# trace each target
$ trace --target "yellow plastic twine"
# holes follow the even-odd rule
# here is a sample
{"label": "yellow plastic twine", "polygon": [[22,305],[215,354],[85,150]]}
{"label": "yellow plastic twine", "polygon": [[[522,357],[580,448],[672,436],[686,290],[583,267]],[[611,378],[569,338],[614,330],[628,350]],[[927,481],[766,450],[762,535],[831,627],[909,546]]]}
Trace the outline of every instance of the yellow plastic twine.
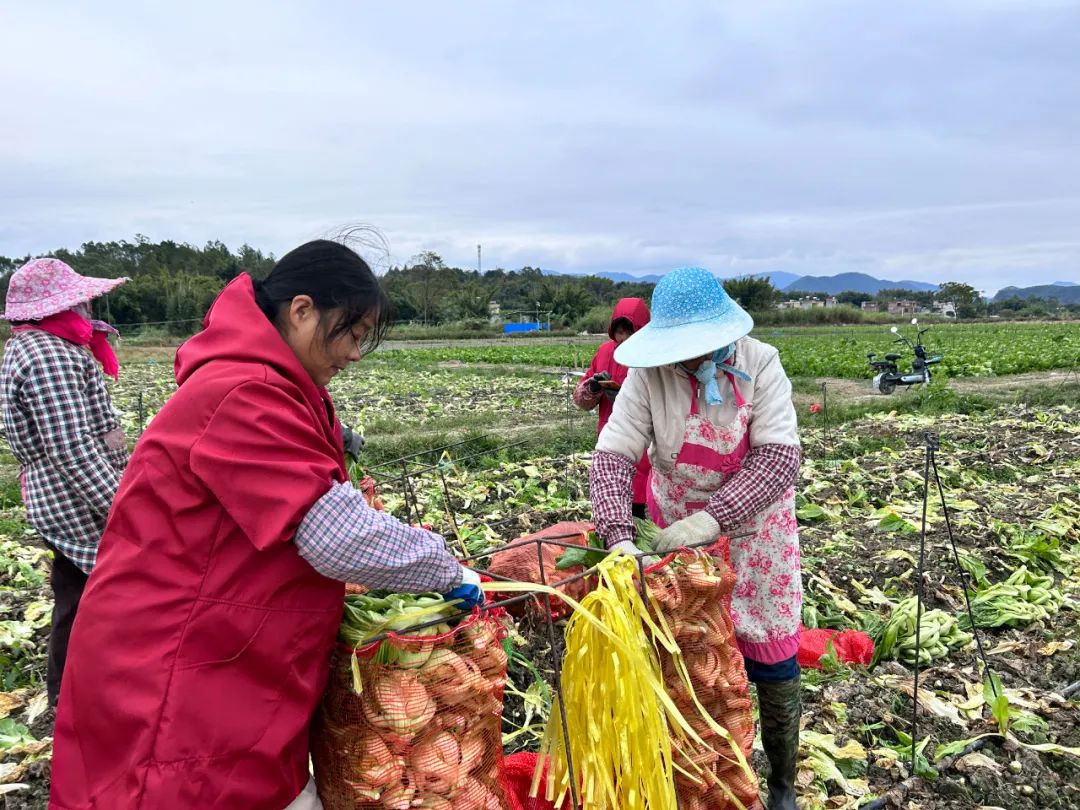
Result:
{"label": "yellow plastic twine", "polygon": [[[727,741],[733,757],[748,774],[753,773],[732,736],[709,716],[694,694],[678,645],[651,595],[647,606],[635,580],[636,562],[628,556],[612,554],[596,567],[598,586],[579,603],[553,588],[529,583],[485,583],[485,589],[501,592],[541,592],[560,598],[574,609],[565,631],[566,644],[562,681],[568,736],[584,808],[596,810],[678,810],[673,773],[679,769],[672,759],[672,736],[711,750],[678,710],[666,691],[659,660],[660,649],[674,658],[678,672],[699,711],[711,729]],[[560,714],[555,706],[541,745],[541,755],[550,758],[546,797],[560,807],[571,787]],[[696,771],[719,784],[736,808],[746,808],[711,771]],[[533,796],[539,791],[539,770],[532,786]]]}

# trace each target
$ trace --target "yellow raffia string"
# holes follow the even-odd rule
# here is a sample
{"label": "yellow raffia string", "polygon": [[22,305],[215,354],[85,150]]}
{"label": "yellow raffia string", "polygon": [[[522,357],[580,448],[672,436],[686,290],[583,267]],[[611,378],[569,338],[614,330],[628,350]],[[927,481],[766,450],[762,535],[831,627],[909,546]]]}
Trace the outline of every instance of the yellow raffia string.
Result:
{"label": "yellow raffia string", "polygon": [[[672,758],[672,733],[720,756],[697,734],[670,699],[660,671],[657,644],[674,657],[679,675],[698,710],[711,729],[729,743],[740,765],[749,776],[754,775],[734,738],[712,718],[697,699],[678,645],[654,599],[649,595],[652,612],[646,607],[633,577],[637,569],[633,559],[613,553],[595,568],[600,584],[579,603],[553,587],[530,583],[482,583],[483,590],[504,593],[543,593],[560,599],[574,610],[566,629],[567,648],[563,681],[571,743],[583,793],[591,810],[630,810],[647,807],[651,810],[673,810],[676,806],[673,776],[674,770],[687,774]],[[559,711],[553,710],[540,753],[551,761],[546,798],[561,805],[570,787]],[[624,732],[606,740],[595,725],[596,712],[588,710],[593,701],[629,716],[620,718]],[[649,756],[639,765],[634,762],[627,735],[646,744]],[[740,810],[746,807],[711,771],[704,771]],[[620,780],[614,753],[607,747],[617,742],[618,762],[634,764]],[[536,769],[531,790],[532,796],[538,793],[541,769]],[[612,645],[607,653],[589,655],[590,645],[602,651],[604,641]],[[609,682],[622,693],[610,696],[602,693]],[[619,658],[637,662],[637,666],[619,669]],[[650,721],[666,717],[668,723],[657,727]],[[589,697],[589,689],[600,689],[601,698]],[[621,632],[616,634],[604,621],[614,624]],[[688,763],[701,774],[702,769],[688,759]],[[640,707],[636,715],[626,708]],[[642,628],[650,630],[651,641]],[[588,666],[580,664],[588,656]]]}
{"label": "yellow raffia string", "polygon": [[350,651],[350,660],[352,679],[352,683],[355,694],[360,695],[363,693],[363,685],[357,652],[355,648]]}

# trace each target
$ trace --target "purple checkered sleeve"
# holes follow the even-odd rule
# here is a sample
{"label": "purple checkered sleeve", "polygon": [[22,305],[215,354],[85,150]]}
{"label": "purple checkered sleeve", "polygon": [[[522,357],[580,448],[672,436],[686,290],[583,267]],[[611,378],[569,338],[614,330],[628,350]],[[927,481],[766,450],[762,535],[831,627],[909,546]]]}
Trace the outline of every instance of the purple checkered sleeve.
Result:
{"label": "purple checkered sleeve", "polygon": [[330,578],[361,585],[373,590],[386,590],[405,593],[448,592],[462,583],[462,565],[447,551],[443,538],[436,534],[409,526],[367,504],[362,493],[349,484],[335,484],[307,513],[297,531],[295,541],[300,555],[320,573]]}
{"label": "purple checkered sleeve", "polygon": [[618,454],[599,450],[594,452],[590,469],[590,497],[593,513],[593,520],[598,534],[609,548],[622,541],[633,541],[635,537],[635,527],[632,513],[633,481],[636,470],[634,462]]}
{"label": "purple checkered sleeve", "polygon": [[723,531],[729,531],[747,522],[777,500],[797,479],[802,453],[797,445],[767,444],[752,448],[743,461],[741,469],[720,487],[707,504],[705,511],[717,521]]}

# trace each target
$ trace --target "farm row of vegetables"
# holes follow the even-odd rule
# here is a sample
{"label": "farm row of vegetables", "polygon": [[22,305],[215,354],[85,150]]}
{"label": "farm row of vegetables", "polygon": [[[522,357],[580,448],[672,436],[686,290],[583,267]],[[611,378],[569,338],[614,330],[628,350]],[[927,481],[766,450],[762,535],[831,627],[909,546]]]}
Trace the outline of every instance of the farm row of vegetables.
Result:
{"label": "farm row of vegetables", "polygon": [[[381,364],[371,358],[333,380],[330,387],[342,421],[368,432],[393,432],[405,426],[416,429],[445,427],[457,421],[472,420],[480,413],[512,418],[520,424],[549,420],[553,414],[563,415],[567,402],[567,388],[558,374],[502,374],[464,369],[445,369],[408,362]],[[176,390],[170,367],[158,361],[145,359],[127,364],[121,380],[112,387],[114,401],[123,414],[126,431],[137,435],[141,408],[144,425]]]}
{"label": "farm row of vegetables", "polygon": [[[1080,363],[1080,323],[1076,322],[1031,324],[937,324],[924,338],[930,354],[944,354],[942,369],[948,377],[1001,375],[1060,368],[1070,368]],[[752,335],[779,348],[788,375],[817,377],[866,378],[873,376],[866,362],[866,352],[882,353],[897,350],[886,326],[861,326],[853,327],[781,329],[761,328]],[[420,348],[381,352],[370,359],[371,374],[380,364],[392,367],[449,362],[579,368],[587,364],[596,346],[573,342],[536,345],[508,340],[488,346]],[[905,320],[899,320],[900,328],[908,328]]]}
{"label": "farm row of vegetables", "polygon": [[[484,415],[492,425],[506,425],[518,430],[566,418],[579,419],[583,414],[568,406],[568,390],[559,369],[584,369],[598,343],[574,341],[534,343],[509,339],[484,346],[452,346],[379,351],[332,382],[331,389],[343,420],[370,435],[393,434],[405,426],[414,431],[443,430],[473,425]],[[1080,365],[1080,323],[1046,324],[940,324],[926,336],[930,353],[944,353],[943,377],[973,377],[1070,368]],[[760,330],[754,335],[779,347],[786,370],[793,377],[867,378],[872,375],[864,354],[869,351],[881,353],[895,349],[887,328],[877,326],[826,329]],[[140,354],[125,362],[122,378],[113,388],[114,400],[123,413],[125,429],[134,436],[175,391],[171,364],[162,352],[161,359]]]}

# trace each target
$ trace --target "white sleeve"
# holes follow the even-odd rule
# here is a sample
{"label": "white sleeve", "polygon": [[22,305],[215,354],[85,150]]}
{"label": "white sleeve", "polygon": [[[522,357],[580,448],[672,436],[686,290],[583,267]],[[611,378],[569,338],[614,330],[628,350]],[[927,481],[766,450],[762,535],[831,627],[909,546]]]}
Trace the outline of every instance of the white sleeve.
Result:
{"label": "white sleeve", "polygon": [[779,444],[799,446],[797,419],[792,397],[791,385],[779,359],[779,353],[771,346],[765,364],[754,377],[753,411],[750,427],[750,443],[752,447],[774,444]]}

